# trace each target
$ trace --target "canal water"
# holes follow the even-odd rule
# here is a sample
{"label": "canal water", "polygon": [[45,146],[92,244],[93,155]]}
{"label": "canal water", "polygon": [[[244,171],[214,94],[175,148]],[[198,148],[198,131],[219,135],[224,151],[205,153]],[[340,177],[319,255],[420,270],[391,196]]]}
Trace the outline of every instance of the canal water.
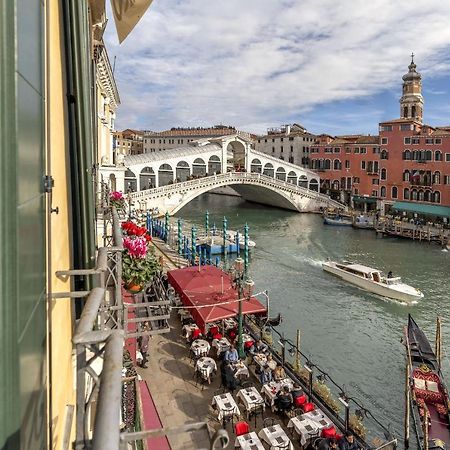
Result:
{"label": "canal water", "polygon": [[[403,435],[405,362],[404,348],[400,341],[407,317],[410,312],[434,345],[435,322],[437,313],[443,318],[444,356],[444,372],[449,375],[450,337],[450,252],[445,253],[437,246],[405,240],[377,237],[374,231],[356,230],[350,227],[332,227],[323,225],[320,215],[296,213],[249,203],[235,197],[207,194],[196,199],[177,214],[202,230],[205,210],[210,211],[210,223],[221,227],[223,216],[227,216],[229,229],[241,229],[247,221],[250,231],[250,237],[257,245],[251,257],[250,274],[255,283],[255,291],[269,290],[272,316],[279,312],[283,314],[283,322],[279,329],[294,342],[297,328],[301,329],[301,350],[345,388],[347,394],[359,400],[385,424],[389,424],[401,440]],[[324,272],[320,266],[328,257],[333,260],[356,262],[392,272],[423,292],[425,296],[417,305],[407,306],[367,293]],[[416,446],[413,438],[411,448]]]}

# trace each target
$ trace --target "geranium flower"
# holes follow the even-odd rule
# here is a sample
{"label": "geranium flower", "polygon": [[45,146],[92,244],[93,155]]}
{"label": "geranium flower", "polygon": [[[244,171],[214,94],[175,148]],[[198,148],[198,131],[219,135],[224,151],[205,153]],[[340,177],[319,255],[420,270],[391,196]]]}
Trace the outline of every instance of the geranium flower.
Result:
{"label": "geranium flower", "polygon": [[147,242],[145,238],[141,237],[131,238],[132,237],[127,237],[123,239],[123,245],[124,247],[132,258],[145,258],[147,253]]}

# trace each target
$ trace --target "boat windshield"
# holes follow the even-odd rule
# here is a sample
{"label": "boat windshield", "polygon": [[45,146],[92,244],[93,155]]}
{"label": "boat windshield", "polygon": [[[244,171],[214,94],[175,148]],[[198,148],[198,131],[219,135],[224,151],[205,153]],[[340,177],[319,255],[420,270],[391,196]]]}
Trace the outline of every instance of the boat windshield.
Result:
{"label": "boat windshield", "polygon": [[401,277],[397,277],[387,278],[387,277],[383,279],[383,282],[388,285],[392,285],[401,284]]}

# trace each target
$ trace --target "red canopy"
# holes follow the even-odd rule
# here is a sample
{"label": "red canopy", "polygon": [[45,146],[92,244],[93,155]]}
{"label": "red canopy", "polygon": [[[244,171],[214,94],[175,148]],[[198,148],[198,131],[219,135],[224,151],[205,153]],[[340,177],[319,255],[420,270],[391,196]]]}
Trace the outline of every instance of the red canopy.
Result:
{"label": "red canopy", "polygon": [[[182,301],[185,306],[196,306],[197,308],[189,309],[198,326],[205,332],[205,324],[228,318],[238,316],[239,302],[234,300],[238,300],[238,292],[232,287],[230,278],[228,274],[217,267],[208,265],[199,267],[195,266],[173,270],[168,272],[168,279],[171,284],[179,295]],[[266,309],[254,296],[249,299],[242,302],[242,306],[243,314],[250,314],[265,313]],[[222,305],[216,304],[230,301],[232,302]]]}

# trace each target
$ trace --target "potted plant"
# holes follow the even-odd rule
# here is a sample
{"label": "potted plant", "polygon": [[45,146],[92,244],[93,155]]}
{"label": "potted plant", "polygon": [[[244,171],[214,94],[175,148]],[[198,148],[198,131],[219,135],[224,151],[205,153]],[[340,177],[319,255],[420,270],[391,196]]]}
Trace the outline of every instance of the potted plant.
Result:
{"label": "potted plant", "polygon": [[160,268],[159,262],[155,255],[154,248],[147,245],[148,241],[145,237],[124,237],[123,242],[124,250],[122,258],[122,276],[124,283],[126,289],[133,293],[140,292],[153,278],[155,274]]}
{"label": "potted plant", "polygon": [[125,198],[122,192],[118,191],[114,191],[110,193],[109,198],[109,202],[111,207],[115,205],[116,209],[121,210],[125,209]]}

